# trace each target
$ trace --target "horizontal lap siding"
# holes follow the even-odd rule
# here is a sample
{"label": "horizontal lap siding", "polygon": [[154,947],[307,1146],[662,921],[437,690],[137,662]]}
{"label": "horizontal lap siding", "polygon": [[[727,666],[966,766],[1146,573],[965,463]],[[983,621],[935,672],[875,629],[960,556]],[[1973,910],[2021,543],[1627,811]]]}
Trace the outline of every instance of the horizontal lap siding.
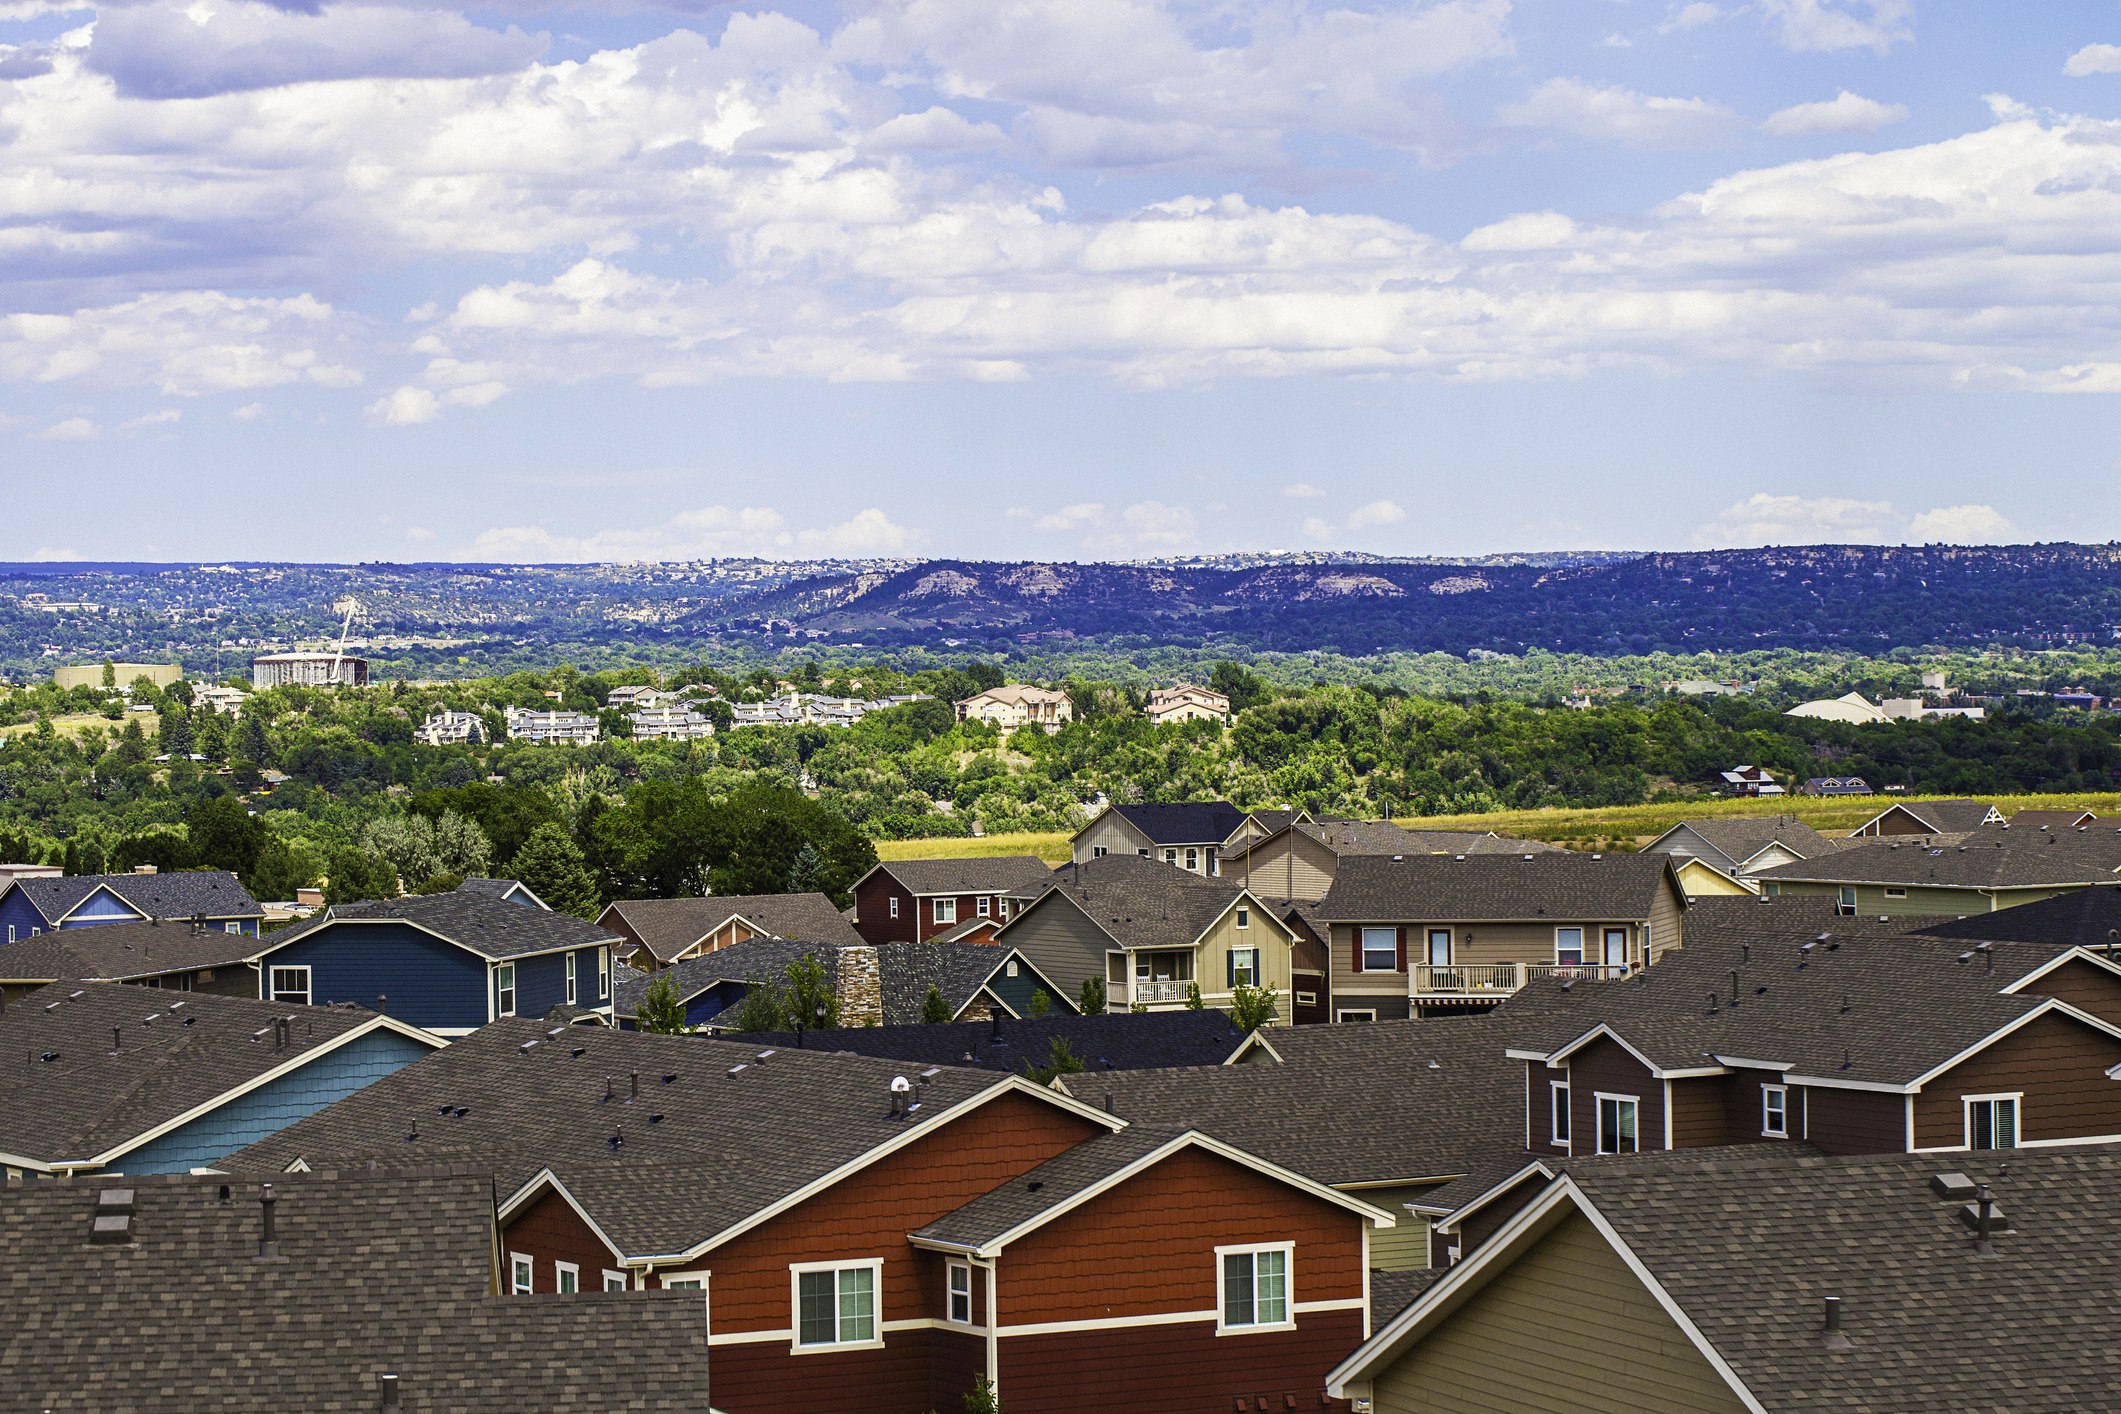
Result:
{"label": "horizontal lap siding", "polygon": [[[923,1414],[932,1408],[952,1408],[936,1401],[934,1347],[939,1340],[963,1341],[958,1335],[923,1329],[890,1333],[881,1348],[793,1355],[786,1340],[713,1346],[708,1357],[713,1408],[726,1414]],[[720,1309],[719,1278],[710,1283],[709,1310]],[[984,1351],[978,1371],[984,1372]]]}
{"label": "horizontal lap siding", "polygon": [[[1361,1313],[1350,1311],[1301,1316],[1296,1330],[1217,1337],[1213,1322],[1004,1338],[1001,1343],[1000,1393],[1010,1414],[1227,1414],[1237,1398],[1270,1397],[1269,1408],[1283,1409],[1285,1396],[1295,1395],[1297,1409],[1319,1411],[1327,1372],[1362,1341]],[[1345,1410],[1347,1404],[1335,1401],[1330,1408]]]}
{"label": "horizontal lap siding", "polygon": [[[1734,1128],[1729,1111],[1730,1089],[1724,1076],[1671,1081],[1673,1147],[1680,1148],[1715,1146],[1739,1141],[1746,1136]],[[1751,1137],[1757,1137],[1758,1125],[1754,1124]]]}
{"label": "horizontal lap siding", "polygon": [[[552,1007],[565,1003],[565,953],[554,953],[515,959],[515,1016],[541,1019]],[[594,992],[595,982],[593,966],[587,981],[589,990]],[[578,972],[578,996],[582,978]]]}
{"label": "horizontal lap siding", "polygon": [[[864,940],[873,944],[915,941],[914,898],[887,873],[881,871],[855,892],[856,919],[853,926]],[[899,898],[899,917],[893,918],[890,911],[890,899]]]}
{"label": "horizontal lap siding", "polygon": [[1744,1407],[1711,1366],[1583,1216],[1573,1215],[1540,1240],[1374,1381],[1374,1409],[1380,1414],[1626,1414],[1735,1414]]}
{"label": "horizontal lap siding", "polygon": [[1002,1326],[1121,1318],[1185,1311],[1213,1311],[1219,1301],[1216,1246],[1294,1241],[1292,1301],[1307,1302],[1357,1297],[1362,1294],[1361,1218],[1335,1205],[1201,1149],[1188,1147],[1008,1246],[1000,1258],[1000,1312]]}
{"label": "horizontal lap siding", "polygon": [[2121,1062],[2121,1041],[2068,1017],[2051,1012],[2027,1024],[1928,1083],[1915,1099],[1915,1146],[1926,1149],[1967,1143],[1961,1095],[2023,1091],[2018,1118],[2020,1142],[2121,1134],[2121,1083],[2105,1077],[2104,1070]]}
{"label": "horizontal lap siding", "polygon": [[1808,1086],[1800,1109],[1799,1134],[1827,1153],[1841,1155],[1896,1153],[1905,1151],[1905,1099],[1902,1095]]}
{"label": "horizontal lap siding", "polygon": [[1422,1269],[1430,1265],[1427,1220],[1407,1211],[1405,1204],[1420,1199],[1440,1185],[1424,1184],[1351,1190],[1348,1195],[1394,1215],[1399,1220],[1395,1228],[1373,1231],[1370,1244],[1370,1265],[1375,1269],[1391,1271]]}
{"label": "horizontal lap siding", "polygon": [[[1714,1081],[1697,1082],[1720,1087],[1725,1127],[1722,1143],[1737,1144],[1774,1141],[1763,1133],[1765,1119],[1764,1086],[1782,1083],[1780,1072],[1760,1070],[1740,1070]],[[1800,1137],[1802,1121],[1799,1092],[1795,1089],[1785,1089],[1785,1122],[1787,1137]]]}
{"label": "horizontal lap siding", "polygon": [[2112,1024],[2121,1025],[2121,978],[2104,968],[2081,960],[2073,959],[2043,976],[2023,989],[2026,994],[2051,996]]}
{"label": "horizontal lap siding", "polygon": [[1648,1068],[1615,1042],[1602,1038],[1570,1056],[1569,1067],[1572,1139],[1575,1153],[1580,1156],[1599,1153],[1595,1092],[1638,1096],[1638,1149],[1645,1151],[1664,1147],[1664,1116],[1663,1083],[1651,1076]]}
{"label": "horizontal lap siding", "polygon": [[[556,1260],[574,1263],[580,1268],[580,1290],[601,1291],[603,1269],[621,1269],[619,1260],[564,1198],[550,1191],[511,1221],[502,1235],[506,1253],[522,1253],[534,1257],[534,1291],[557,1292]],[[512,1268],[504,1268],[504,1281],[512,1281]]]}
{"label": "horizontal lap siding", "polygon": [[332,924],[266,955],[260,965],[268,971],[273,966],[310,965],[313,1001],[353,1000],[372,1007],[379,995],[388,994],[390,1014],[422,1028],[473,1028],[486,1024],[488,973],[482,958],[403,923],[350,921]]}

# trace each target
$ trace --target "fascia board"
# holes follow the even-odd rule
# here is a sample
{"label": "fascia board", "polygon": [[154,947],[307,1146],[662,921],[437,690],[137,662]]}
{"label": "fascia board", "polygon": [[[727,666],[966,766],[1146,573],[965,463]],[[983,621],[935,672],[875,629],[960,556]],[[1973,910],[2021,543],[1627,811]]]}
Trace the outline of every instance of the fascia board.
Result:
{"label": "fascia board", "polygon": [[256,964],[286,946],[317,937],[335,926],[367,924],[398,924],[410,928],[493,963],[508,963],[522,958],[548,955],[591,947],[606,947],[631,940],[615,933],[606,937],[504,954],[489,953],[469,943],[448,936],[409,918],[346,918],[334,917],[326,920],[319,926],[274,947],[262,949],[242,960]]}
{"label": "fascia board", "polygon": [[1793,1068],[1794,1063],[1769,1061],[1733,1056],[1716,1053],[1712,1055],[1721,1067],[1736,1069],[1770,1070],[1786,1072]]}
{"label": "fascia board", "polygon": [[528,1206],[547,1187],[556,1192],[595,1234],[613,1256],[623,1265],[628,1256],[548,1167],[531,1178],[496,1210],[497,1225],[505,1225],[522,1209]]}
{"label": "fascia board", "polygon": [[119,894],[107,885],[99,884],[74,905],[54,920],[50,920],[54,928],[63,927],[65,922],[97,895],[106,893],[136,915],[136,921],[146,921],[151,915],[141,911],[138,905]]}
{"label": "fascia board", "polygon": [[2051,1011],[2057,1011],[2112,1037],[2121,1040],[2121,1028],[2055,998],[2049,998],[2007,1024],[1918,1076],[1909,1085],[1909,1090],[1916,1090],[1961,1062]]}
{"label": "fascia board", "polygon": [[1438,1225],[1441,1229],[1453,1227],[1497,1197],[1523,1182],[1535,1172],[1551,1181],[1556,1175],[1556,1170],[1550,1169],[1542,1158],[1527,1164],[1472,1199],[1454,1208],[1441,1210],[1446,1220]]}
{"label": "fascia board", "polygon": [[2111,959],[2082,946],[2072,946],[2059,953],[2055,957],[2001,989],[2004,994],[2014,995],[2070,960],[2081,960],[2121,977],[2121,965]]}
{"label": "fascia board", "polygon": [[1920,1089],[1919,1085],[1861,1081],[1831,1077],[1803,1075],[1786,1073],[1784,1077],[1785,1084],[1819,1088],[1841,1089],[1894,1094],[1910,1094]]}
{"label": "fascia board", "polygon": [[1221,1064],[1226,1066],[1237,1063],[1254,1047],[1264,1050],[1277,1063],[1286,1064],[1285,1060],[1266,1038],[1265,1028],[1260,1028],[1248,1034],[1225,1060]]}

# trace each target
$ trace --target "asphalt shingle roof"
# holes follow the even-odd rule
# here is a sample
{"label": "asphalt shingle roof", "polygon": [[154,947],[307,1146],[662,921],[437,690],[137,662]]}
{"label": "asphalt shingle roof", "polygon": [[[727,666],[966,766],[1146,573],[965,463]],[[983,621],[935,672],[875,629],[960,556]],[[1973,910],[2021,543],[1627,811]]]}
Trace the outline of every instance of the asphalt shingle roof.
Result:
{"label": "asphalt shingle roof", "polygon": [[731,895],[670,899],[624,900],[610,906],[659,961],[667,962],[733,916],[744,917],[753,927],[773,936],[828,947],[861,945],[864,941],[826,894],[810,893],[747,896]]}
{"label": "asphalt shingle roof", "polygon": [[335,905],[260,940],[260,949],[276,949],[338,921],[403,921],[427,930],[491,959],[571,948],[621,943],[625,939],[598,925],[568,915],[507,901],[485,893],[461,891]]}
{"label": "asphalt shingle roof", "polygon": [[1237,829],[1247,813],[1223,801],[1174,804],[1119,804],[1110,808],[1159,846],[1195,844],[1218,845]]}
{"label": "asphalt shingle roof", "polygon": [[1027,1223],[1043,1217],[1180,1136],[1181,1130],[1138,1122],[1118,1132],[1090,1138],[918,1230],[914,1236],[967,1247],[980,1247]]}
{"label": "asphalt shingle roof", "polygon": [[[1046,895],[1062,892],[1105,931],[1125,947],[1189,947],[1244,890],[1238,882],[1196,874],[1159,861],[1132,855],[1113,855],[1062,867],[1053,873],[1052,882],[1030,906],[1054,907]],[[1028,914],[1027,908],[996,936],[999,943],[1010,943],[1009,930]]]}
{"label": "asphalt shingle roof", "polygon": [[47,920],[55,924],[102,886],[127,903],[149,917],[186,918],[202,913],[210,919],[261,918],[264,910],[227,870],[144,874],[91,875],[12,879],[7,887],[21,891]]}
{"label": "asphalt shingle roof", "polygon": [[1946,940],[1996,940],[2104,949],[2111,943],[2121,943],[2121,937],[2110,936],[2121,930],[2121,886],[2099,885],[1988,913],[1976,913],[1921,929],[1919,935]]}
{"label": "asphalt shingle roof", "polygon": [[[1377,820],[1330,819],[1314,823],[1298,822],[1284,826],[1321,844],[1339,856],[1413,854],[1512,854],[1564,852],[1561,847],[1542,842],[1506,838],[1489,831],[1419,830]],[[1242,859],[1249,852],[1256,853],[1269,837],[1224,848],[1222,859]]]}
{"label": "asphalt shingle roof", "polygon": [[1771,845],[1779,844],[1804,859],[1810,859],[1830,846],[1830,840],[1802,820],[1784,816],[1724,817],[1683,821],[1679,823],[1736,864],[1742,864]]}
{"label": "asphalt shingle roof", "polygon": [[257,939],[209,928],[194,936],[187,925],[177,922],[168,924],[128,923],[64,929],[0,947],[0,980],[11,982],[90,978],[114,980],[240,965],[260,947]]}
{"label": "asphalt shingle roof", "polygon": [[1964,837],[1961,841],[1924,843],[1920,837],[1899,836],[1875,837],[1858,846],[1833,850],[1815,858],[1759,871],[1749,876],[1760,881],[1796,880],[1836,883],[1866,883],[1978,889],[2113,882],[2121,866],[2121,831],[2105,829],[2057,834],[2036,832],[2020,838],[1993,828]]}
{"label": "asphalt shingle roof", "polygon": [[[8,1006],[0,1019],[0,1054],[18,1059],[0,1069],[0,1150],[43,1162],[90,1159],[376,1020],[375,1013],[357,1008],[293,1007],[245,998],[146,989],[107,982],[60,982],[30,993]],[[270,1030],[274,1018],[294,1015],[292,1043],[276,1052]],[[121,1039],[113,1055],[114,1027]]]}
{"label": "asphalt shingle roof", "polygon": [[[279,1261],[257,1260],[262,1218],[256,1185],[238,1182],[225,1202],[219,1177],[167,1176],[7,1185],[0,1193],[0,1239],[9,1257],[0,1289],[8,1314],[0,1339],[10,1407],[73,1414],[126,1410],[210,1409],[231,1414],[283,1414],[290,1409],[345,1414],[379,1408],[381,1373],[397,1374],[406,1410],[515,1414],[533,1389],[537,1409],[697,1411],[708,1408],[706,1336],[696,1292],[587,1293],[563,1297],[494,1296],[494,1190],[484,1172],[432,1170],[412,1173],[310,1173],[273,1177]],[[91,1245],[85,1239],[103,1189],[131,1190],[133,1242]],[[654,1359],[614,1358],[614,1350],[655,1350]]]}
{"label": "asphalt shingle roof", "polygon": [[1408,855],[1402,858],[1363,855],[1342,858],[1332,885],[1313,916],[1333,921],[1579,919],[1614,920],[1647,918],[1673,862],[1665,855],[1555,853],[1495,856]]}
{"label": "asphalt shingle roof", "polygon": [[1982,827],[1985,818],[1993,807],[1989,802],[1962,798],[1956,799],[1901,801],[1890,802],[1880,813],[1887,813],[1897,807],[1935,831],[1944,832],[1971,831]]}
{"label": "asphalt shingle roof", "polygon": [[[943,1023],[840,1028],[805,1032],[806,1047],[897,1059],[906,1063],[944,1065],[1017,1073],[1051,1064],[1053,1038],[1061,1038],[1086,1068],[1085,1074],[1157,1068],[1221,1065],[1243,1039],[1223,1011],[1205,1008],[1167,1011]],[[726,1038],[759,1045],[793,1044],[790,1033],[758,1033]]]}
{"label": "asphalt shingle roof", "polygon": [[875,868],[887,873],[915,895],[1010,894],[1038,888],[1050,877],[1053,868],[1036,856],[1006,856],[895,860],[882,861]]}

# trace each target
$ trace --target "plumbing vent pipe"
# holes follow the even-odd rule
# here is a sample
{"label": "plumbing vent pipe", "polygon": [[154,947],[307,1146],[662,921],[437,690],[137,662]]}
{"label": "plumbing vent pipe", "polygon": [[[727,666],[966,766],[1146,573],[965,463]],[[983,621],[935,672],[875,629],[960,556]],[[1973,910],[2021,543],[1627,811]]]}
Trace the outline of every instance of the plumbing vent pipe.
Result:
{"label": "plumbing vent pipe", "polygon": [[401,1408],[400,1399],[400,1377],[394,1373],[385,1373],[378,1376],[381,1394],[380,1407],[384,1414],[398,1414]]}
{"label": "plumbing vent pipe", "polygon": [[262,1233],[257,1256],[261,1259],[278,1259],[280,1254],[275,1232],[275,1207],[278,1200],[270,1183],[261,1185],[260,1199],[262,1214]]}
{"label": "plumbing vent pipe", "polygon": [[1829,1350],[1839,1351],[1851,1349],[1851,1342],[1842,1330],[1842,1298],[1834,1295],[1823,1298],[1823,1332],[1822,1345]]}

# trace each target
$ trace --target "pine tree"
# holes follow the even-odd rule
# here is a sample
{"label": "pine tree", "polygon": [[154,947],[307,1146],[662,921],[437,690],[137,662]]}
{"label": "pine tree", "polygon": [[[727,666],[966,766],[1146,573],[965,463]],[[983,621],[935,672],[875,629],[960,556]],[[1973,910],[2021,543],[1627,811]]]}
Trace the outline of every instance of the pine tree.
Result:
{"label": "pine tree", "polygon": [[924,998],[920,1020],[925,1024],[947,1023],[951,1018],[948,1005],[936,984],[931,983]]}
{"label": "pine tree", "polygon": [[694,1029],[686,1023],[684,1008],[678,997],[674,973],[666,969],[650,982],[643,1001],[636,1011],[638,1030],[660,1034],[688,1034]]}
{"label": "pine tree", "polygon": [[272,747],[263,721],[253,713],[245,713],[240,721],[235,733],[234,750],[238,757],[262,766],[270,763],[273,757]]}
{"label": "pine tree", "polygon": [[1030,1006],[1030,1015],[1032,1019],[1043,1019],[1050,1015],[1052,1008],[1050,995],[1041,987],[1035,993]]}
{"label": "pine tree", "polygon": [[805,842],[797,854],[790,871],[785,892],[793,894],[824,891],[824,868],[821,856],[812,843]]}
{"label": "pine tree", "polygon": [[1101,1015],[1105,1013],[1108,1005],[1106,984],[1104,979],[1093,975],[1085,978],[1082,986],[1078,1008],[1082,1015]]}
{"label": "pine tree", "polygon": [[583,853],[561,825],[549,822],[538,826],[518,850],[510,864],[510,873],[555,911],[592,921],[601,910],[602,901],[594,878],[586,864]]}

